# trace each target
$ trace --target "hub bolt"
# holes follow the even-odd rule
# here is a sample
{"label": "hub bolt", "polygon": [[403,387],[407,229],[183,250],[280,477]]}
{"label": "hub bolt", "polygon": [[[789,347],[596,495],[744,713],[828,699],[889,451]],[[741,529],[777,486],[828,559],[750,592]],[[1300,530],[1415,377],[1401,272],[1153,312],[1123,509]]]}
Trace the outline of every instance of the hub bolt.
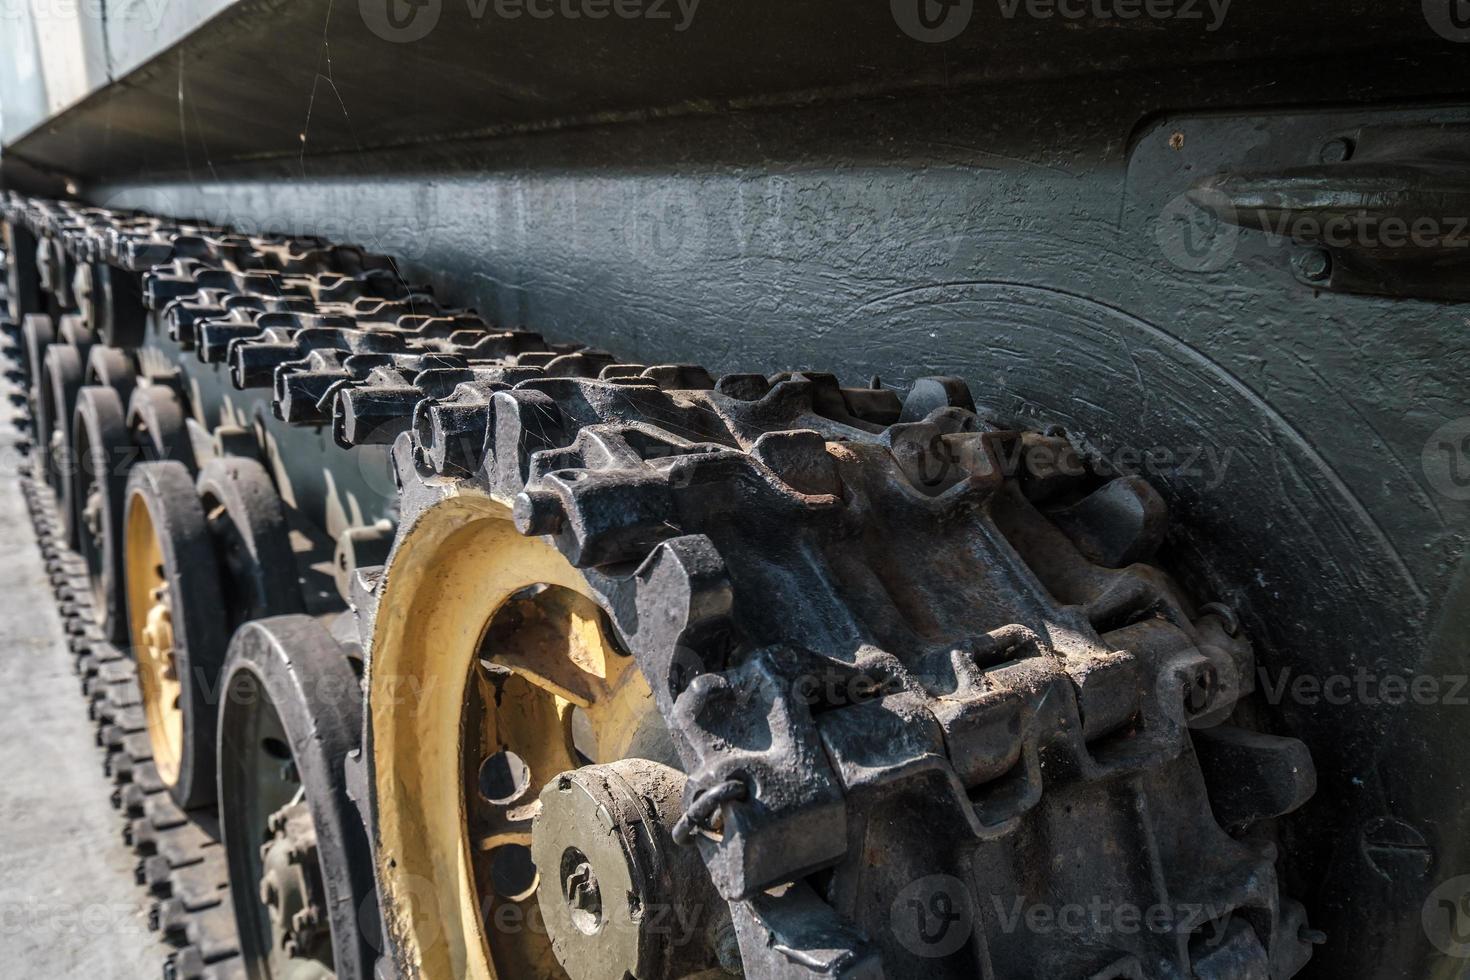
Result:
{"label": "hub bolt", "polygon": [[586,935],[594,935],[601,923],[602,905],[599,882],[589,862],[583,861],[574,866],[567,875],[563,887],[563,893],[571,910],[571,917],[575,926]]}

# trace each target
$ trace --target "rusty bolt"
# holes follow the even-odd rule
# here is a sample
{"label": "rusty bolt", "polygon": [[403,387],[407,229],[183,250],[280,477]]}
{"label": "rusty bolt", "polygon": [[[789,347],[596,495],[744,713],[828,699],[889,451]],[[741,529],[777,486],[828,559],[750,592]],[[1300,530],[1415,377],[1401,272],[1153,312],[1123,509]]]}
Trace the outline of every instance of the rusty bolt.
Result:
{"label": "rusty bolt", "polygon": [[1313,282],[1321,282],[1326,280],[1331,276],[1332,268],[1332,262],[1330,254],[1323,249],[1313,248],[1303,253],[1298,262],[1298,268],[1302,276],[1307,280]]}

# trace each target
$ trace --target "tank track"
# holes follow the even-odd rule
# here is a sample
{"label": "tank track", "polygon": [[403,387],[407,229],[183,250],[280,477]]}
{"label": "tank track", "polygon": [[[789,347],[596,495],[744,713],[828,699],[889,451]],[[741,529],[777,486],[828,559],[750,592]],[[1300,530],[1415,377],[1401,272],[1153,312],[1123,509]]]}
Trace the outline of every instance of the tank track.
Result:
{"label": "tank track", "polygon": [[122,817],[121,838],[137,854],[136,881],[150,895],[148,925],[176,950],[169,954],[162,971],[166,980],[242,980],[247,975],[240,959],[224,858],[212,812],[184,812],[175,805],[154,770],[132,659],[97,635],[87,577],[80,558],[61,543],[51,488],[30,477],[22,477],[21,486],[62,619],[88,717],[96,726],[96,743],[102,751],[102,767],[115,786],[109,800]]}
{"label": "tank track", "polygon": [[[906,393],[846,386],[818,372],[713,377],[700,366],[624,364],[608,354],[492,325],[403,282],[391,260],[312,240],[230,236],[224,230],[10,198],[5,214],[72,259],[142,273],[143,299],[164,331],[203,362],[225,364],[237,389],[259,391],[284,423],[330,427],[340,445],[392,444],[405,529],[441,497],[469,487],[512,505],[520,533],[546,536],[587,576],[650,684],[688,772],[684,835],[697,842],[719,892],[731,904],[748,977],[968,976],[1286,978],[1303,968],[1315,940],[1301,907],[1279,893],[1271,823],[1309,798],[1315,781],[1304,746],[1230,723],[1254,676],[1252,649],[1226,608],[1195,603],[1150,561],[1168,529],[1165,504],[1143,479],[1114,471],[1063,432],[1035,432],[984,413],[957,379],[922,378]],[[157,919],[190,942],[175,959],[177,976],[227,976],[238,965],[220,922],[230,925],[224,880],[207,823],[161,806],[126,658],[89,636],[76,560],[56,546],[45,488],[27,487],[102,742],[141,855],[141,879],[168,889]],[[1065,908],[1091,902],[1172,916],[1168,930],[1126,932],[1089,918],[1061,931],[1009,926],[997,895]],[[383,569],[358,569],[351,598],[368,649]],[[717,798],[725,811],[721,836],[698,832]]]}

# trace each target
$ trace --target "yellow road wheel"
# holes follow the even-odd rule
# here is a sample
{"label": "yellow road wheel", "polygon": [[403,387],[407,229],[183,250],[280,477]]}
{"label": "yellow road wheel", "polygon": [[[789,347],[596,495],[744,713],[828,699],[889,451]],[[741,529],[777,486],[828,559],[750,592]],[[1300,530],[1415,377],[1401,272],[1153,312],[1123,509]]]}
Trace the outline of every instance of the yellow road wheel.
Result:
{"label": "yellow road wheel", "polygon": [[536,869],[530,847],[542,788],[571,769],[633,757],[672,762],[672,749],[646,682],[631,658],[619,649],[584,577],[544,540],[518,534],[508,508],[484,496],[461,495],[442,500],[405,529],[387,571],[377,610],[369,669],[370,742],[374,767],[378,871],[387,928],[407,967],[422,976],[515,979],[568,976],[558,963],[538,907],[538,890],[560,886],[558,869]]}
{"label": "yellow road wheel", "polygon": [[136,658],[145,715],[156,768],[176,801],[185,808],[210,804],[215,794],[216,691],[227,640],[217,561],[193,478],[182,464],[172,461],[137,464],[129,476],[126,495],[124,540],[125,588],[130,641]]}

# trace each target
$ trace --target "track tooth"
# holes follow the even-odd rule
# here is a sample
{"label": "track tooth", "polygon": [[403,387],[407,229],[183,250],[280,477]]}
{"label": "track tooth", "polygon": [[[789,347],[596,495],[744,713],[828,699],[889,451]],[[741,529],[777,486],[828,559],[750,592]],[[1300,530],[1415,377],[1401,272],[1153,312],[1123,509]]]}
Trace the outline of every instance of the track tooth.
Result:
{"label": "track tooth", "polygon": [[97,729],[96,736],[96,745],[109,751],[104,771],[110,773],[111,766],[110,760],[114,751],[119,752],[126,734],[119,726],[104,724]]}
{"label": "track tooth", "polygon": [[152,749],[146,732],[140,732],[129,736],[125,739],[123,749],[136,763],[152,759]]}
{"label": "track tooth", "polygon": [[322,325],[305,327],[294,331],[269,330],[260,338],[235,340],[230,343],[228,354],[232,380],[236,388],[245,389],[271,386],[275,369],[283,364],[304,359],[311,350],[326,349],[349,353],[399,353],[405,350],[404,339],[392,333],[375,333],[344,326],[328,326],[329,322],[346,318],[320,317]]}
{"label": "track tooth", "polygon": [[640,376],[652,381],[665,390],[709,390],[715,388],[715,381],[706,369],[697,365],[657,365],[646,368]]}
{"label": "track tooth", "polygon": [[223,851],[216,840],[196,824],[185,824],[179,826],[163,829],[152,826],[152,840],[153,852],[162,857],[174,868],[186,867],[198,863],[211,853]]}
{"label": "track tooth", "polygon": [[193,347],[199,360],[208,363],[220,363],[226,360],[231,345],[236,342],[259,336],[264,333],[264,328],[258,325],[258,320],[263,317],[262,311],[235,306],[224,317],[200,319],[196,324]]}
{"label": "track tooth", "polygon": [[189,912],[179,900],[169,898],[155,900],[150,907],[148,915],[148,925],[150,930],[162,933],[165,939],[180,945],[186,940]]}
{"label": "track tooth", "polygon": [[346,388],[340,392],[333,418],[333,435],[338,445],[348,448],[358,445],[391,445],[399,434],[410,429],[415,408],[424,398],[424,391],[413,385],[381,385]]}
{"label": "track tooth", "polygon": [[195,346],[195,331],[198,324],[205,320],[228,316],[227,300],[235,295],[223,291],[206,289],[192,295],[171,301],[165,305],[160,318],[170,338],[184,350],[193,350]]}
{"label": "track tooth", "polygon": [[[415,389],[417,385],[427,384],[435,391],[452,390],[453,385],[473,377],[463,358],[441,353],[417,354],[357,353],[340,349],[318,349],[310,352],[304,359],[283,364],[276,369],[275,414],[287,422],[316,424],[333,419],[341,394],[359,390],[384,390],[374,400],[388,407],[387,395],[408,391],[407,409],[395,405],[387,409],[392,415],[408,414],[424,392]],[[383,409],[373,410],[364,401],[355,416],[359,425],[373,418],[383,418]]]}
{"label": "track tooth", "polygon": [[507,391],[514,382],[509,377],[496,380],[479,380],[459,385],[446,399],[421,401],[415,408],[413,431],[416,452],[433,471],[442,476],[466,477],[479,470],[483,462],[487,437],[492,428],[492,398],[496,391]]}
{"label": "track tooth", "polygon": [[146,886],[152,893],[161,897],[170,896],[172,870],[167,860],[156,854],[142,859],[134,871],[138,884]]}
{"label": "track tooth", "polygon": [[[229,902],[228,873],[223,848],[215,847],[201,852],[198,860],[168,869],[165,873],[169,895],[179,899],[190,912],[211,908]],[[157,861],[166,868],[169,864],[161,854],[147,860]]]}
{"label": "track tooth", "polygon": [[340,351],[314,350],[303,360],[282,365],[275,373],[273,407],[274,415],[291,425],[321,425],[330,421],[331,412],[320,407],[320,403],[334,386],[350,377],[343,363],[345,359]]}
{"label": "track tooth", "polygon": [[333,415],[334,435],[339,445],[346,447],[365,444],[390,445],[400,433],[411,429],[415,411],[421,402],[450,396],[462,384],[473,384],[477,376],[475,369],[462,365],[454,365],[450,357],[435,354],[408,366],[396,365],[375,368],[362,379],[343,381],[333,393],[335,403]]}
{"label": "track tooth", "polygon": [[150,756],[146,757],[130,756],[133,760],[134,766],[134,782],[141,787],[145,793],[163,793],[166,788]]}
{"label": "track tooth", "polygon": [[257,293],[263,295],[294,295],[309,299],[310,294],[302,280],[287,278],[273,271],[212,268],[195,259],[176,259],[167,265],[155,267],[144,275],[144,302],[149,310],[162,310],[172,301],[197,294],[203,290],[219,290],[240,293]]}
{"label": "track tooth", "polygon": [[188,824],[188,814],[180,808],[167,793],[151,794],[145,799],[142,812],[160,832]]}
{"label": "track tooth", "polygon": [[[100,639],[91,643],[91,648],[99,663],[106,663],[119,662],[131,665],[132,661],[125,653],[114,644]],[[130,671],[127,676],[132,676]]]}
{"label": "track tooth", "polygon": [[212,971],[227,969],[231,960],[238,961],[239,945],[235,922],[227,890],[218,904],[207,908],[189,909],[189,920],[184,931],[187,941],[198,948]]}
{"label": "track tooth", "polygon": [[109,758],[110,764],[110,774],[117,786],[123,786],[133,782],[135,773],[135,762],[123,751],[114,752]]}
{"label": "track tooth", "polygon": [[122,709],[140,706],[142,702],[141,690],[135,676],[126,676],[108,686],[105,697],[108,706],[113,709]]}
{"label": "track tooth", "polygon": [[77,657],[74,664],[75,671],[81,680],[83,690],[85,693],[87,681],[96,675],[99,668],[94,656],[91,651],[91,643],[83,645],[84,652],[80,653]]}
{"label": "track tooth", "polygon": [[146,812],[148,799],[156,793],[150,793],[148,788],[135,779],[134,781],[118,785],[114,791],[111,798],[115,808],[119,809],[128,820],[147,820]]}
{"label": "track tooth", "polygon": [[109,657],[104,653],[99,653],[99,645],[93,644],[93,659],[99,665],[98,677],[104,683],[114,685],[125,685],[135,683],[135,668],[131,661],[125,660],[120,657]]}
{"label": "track tooth", "polygon": [[206,966],[201,952],[195,947],[186,947],[174,953],[170,953],[164,963],[162,972],[163,980],[202,980]]}
{"label": "track tooth", "polygon": [[126,823],[125,839],[136,850],[139,855],[144,857],[151,856],[157,853],[157,829],[145,818],[141,817],[130,820]]}

